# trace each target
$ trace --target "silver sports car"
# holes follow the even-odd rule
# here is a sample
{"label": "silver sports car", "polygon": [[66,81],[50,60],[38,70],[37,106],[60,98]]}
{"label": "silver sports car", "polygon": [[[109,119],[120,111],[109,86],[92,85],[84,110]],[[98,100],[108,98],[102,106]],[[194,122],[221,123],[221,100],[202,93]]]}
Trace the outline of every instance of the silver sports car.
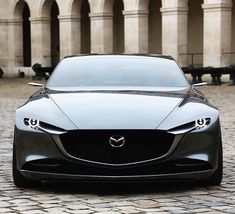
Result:
{"label": "silver sports car", "polygon": [[31,83],[32,85],[41,87],[39,91],[31,96],[27,102],[16,111],[16,119],[13,148],[13,177],[15,185],[19,187],[36,186],[43,180],[74,180],[82,182],[116,182],[173,181],[182,180],[195,181],[205,185],[220,185],[222,178],[222,143],[218,109],[211,104],[196,88],[203,84],[190,85],[179,67],[171,57],[163,56],[139,55],[107,55],[74,56],[65,58],[58,65],[45,85]]}

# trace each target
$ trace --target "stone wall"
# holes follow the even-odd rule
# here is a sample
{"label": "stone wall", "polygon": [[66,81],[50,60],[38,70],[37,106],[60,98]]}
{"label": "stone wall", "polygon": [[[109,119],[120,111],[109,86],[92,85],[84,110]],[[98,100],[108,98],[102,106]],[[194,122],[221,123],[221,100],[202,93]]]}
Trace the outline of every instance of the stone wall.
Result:
{"label": "stone wall", "polygon": [[45,66],[54,66],[62,57],[69,55],[90,53],[154,53],[174,56],[180,65],[185,66],[192,64],[192,54],[195,54],[193,58],[193,63],[198,66],[226,66],[235,63],[235,56],[229,52],[235,52],[235,42],[234,38],[235,32],[235,10],[233,6],[234,0],[112,0],[17,0],[0,0],[0,67],[2,67],[8,76],[17,75],[19,68],[26,71],[30,75],[29,69],[30,65],[38,62]]}

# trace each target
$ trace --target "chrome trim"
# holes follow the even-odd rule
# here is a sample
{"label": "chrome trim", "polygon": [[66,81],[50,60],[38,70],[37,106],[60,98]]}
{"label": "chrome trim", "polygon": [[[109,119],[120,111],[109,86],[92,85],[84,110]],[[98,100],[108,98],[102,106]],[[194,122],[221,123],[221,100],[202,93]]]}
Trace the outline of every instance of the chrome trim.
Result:
{"label": "chrome trim", "polygon": [[188,128],[174,131],[168,131],[168,133],[176,135],[183,134],[185,134],[196,129],[198,127],[195,126],[190,128],[186,129]]}
{"label": "chrome trim", "polygon": [[112,147],[116,148],[120,148],[124,146],[125,144],[125,138],[123,136],[119,135],[114,135],[113,137],[112,135],[109,139],[109,143]]}
{"label": "chrome trim", "polygon": [[48,134],[59,135],[67,133],[67,131],[61,131],[45,128],[44,128],[40,126],[37,127],[37,128],[42,131],[48,133]]}

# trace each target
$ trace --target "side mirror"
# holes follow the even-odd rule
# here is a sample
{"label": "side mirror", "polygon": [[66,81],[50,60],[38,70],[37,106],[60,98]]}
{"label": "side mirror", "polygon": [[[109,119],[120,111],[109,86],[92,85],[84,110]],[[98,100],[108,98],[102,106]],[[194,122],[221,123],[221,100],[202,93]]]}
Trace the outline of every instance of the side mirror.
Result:
{"label": "side mirror", "polygon": [[202,83],[197,83],[192,85],[192,89],[193,88],[201,87],[207,85],[207,83],[205,82],[200,82]]}
{"label": "side mirror", "polygon": [[28,85],[36,87],[40,87],[43,88],[44,86],[44,84],[37,83],[31,82],[29,82]]}

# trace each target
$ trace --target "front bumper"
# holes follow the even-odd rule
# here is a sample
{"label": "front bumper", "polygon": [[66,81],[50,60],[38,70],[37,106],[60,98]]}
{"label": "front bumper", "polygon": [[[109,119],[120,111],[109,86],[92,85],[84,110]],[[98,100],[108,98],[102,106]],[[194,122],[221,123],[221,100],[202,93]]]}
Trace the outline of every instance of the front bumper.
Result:
{"label": "front bumper", "polygon": [[212,126],[204,132],[195,132],[189,133],[182,137],[172,152],[166,157],[162,159],[150,161],[129,166],[109,166],[73,159],[65,155],[54,141],[52,137],[45,133],[41,132],[28,132],[22,131],[16,128],[15,133],[15,143],[17,162],[17,168],[26,178],[41,180],[74,180],[92,182],[100,181],[109,182],[136,182],[165,180],[202,180],[208,178],[214,173],[218,166],[218,155],[220,143],[220,130],[219,125]]}
{"label": "front bumper", "polygon": [[180,173],[162,174],[150,175],[146,175],[124,176],[112,176],[90,175],[83,175],[65,174],[51,173],[39,172],[24,170],[20,170],[21,173],[26,177],[31,179],[40,180],[62,180],[71,181],[88,182],[97,183],[95,182],[115,183],[119,183],[140,182],[146,182],[167,181],[198,181],[203,180],[209,177],[213,174],[215,170],[211,169],[212,170],[206,170],[194,172]]}

